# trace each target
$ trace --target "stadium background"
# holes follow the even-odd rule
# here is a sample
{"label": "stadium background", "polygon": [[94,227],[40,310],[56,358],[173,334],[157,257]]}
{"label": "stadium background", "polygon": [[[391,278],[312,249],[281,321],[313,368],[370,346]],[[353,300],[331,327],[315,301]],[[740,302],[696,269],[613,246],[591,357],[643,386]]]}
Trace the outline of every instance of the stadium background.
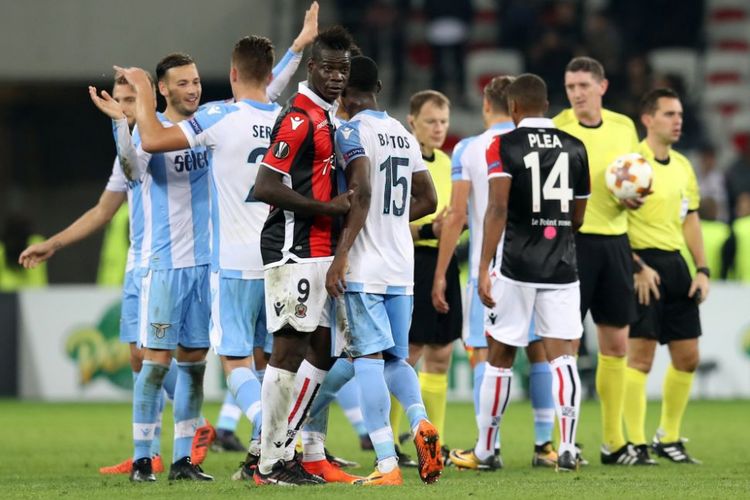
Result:
{"label": "stadium background", "polygon": [[[734,202],[750,189],[750,4],[741,0],[562,1],[530,0],[371,0],[367,1],[321,0],[321,26],[341,22],[351,30],[365,54],[378,58],[385,88],[380,102],[396,117],[405,118],[410,93],[437,85],[452,98],[451,127],[445,149],[448,153],[459,138],[481,132],[481,88],[494,74],[536,72],[548,81],[552,113],[567,105],[561,80],[566,62],[574,55],[589,54],[603,61],[611,83],[604,106],[636,118],[638,98],[654,85],[673,85],[683,96],[685,123],[678,149],[689,154],[698,173],[705,199],[713,197],[718,210],[703,215],[726,229],[714,244],[717,263],[728,234],[734,234],[734,258],[713,267],[715,277],[724,266],[729,284],[715,284],[714,294],[704,309],[703,362],[694,394],[709,397],[750,397],[750,317],[742,306],[750,302],[750,255],[749,211],[736,213]],[[250,32],[270,36],[281,56],[301,23],[306,1],[247,2],[242,0],[93,2],[84,0],[1,1],[0,40],[4,49],[0,62],[0,241],[10,240],[20,218],[30,233],[51,236],[95,203],[109,174],[114,149],[108,122],[89,101],[86,86],[111,87],[111,64],[138,65],[153,70],[156,60],[170,51],[184,51],[195,57],[203,82],[203,103],[231,95],[226,79],[230,47],[237,38]],[[118,366],[127,367],[127,357],[118,348],[111,316],[118,290],[96,287],[103,238],[99,235],[57,254],[48,265],[49,288],[20,291],[1,295],[3,353],[1,395],[49,399],[127,398],[127,392],[117,389]],[[469,396],[469,370],[460,351],[453,370],[452,397],[459,400]],[[50,388],[41,373],[52,365],[66,372]],[[661,358],[651,379],[650,395],[659,393]],[[445,63],[445,76],[435,75],[437,57]],[[217,389],[208,393],[219,397],[218,368],[211,382]],[[304,63],[294,81],[304,79]],[[582,359],[583,370],[594,372]]]}

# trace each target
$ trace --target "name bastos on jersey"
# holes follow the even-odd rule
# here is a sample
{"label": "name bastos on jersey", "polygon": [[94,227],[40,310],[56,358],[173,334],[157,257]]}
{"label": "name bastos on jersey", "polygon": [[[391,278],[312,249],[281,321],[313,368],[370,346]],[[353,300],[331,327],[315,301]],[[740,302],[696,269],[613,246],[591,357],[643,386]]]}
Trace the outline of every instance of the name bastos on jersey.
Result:
{"label": "name bastos on jersey", "polygon": [[495,137],[487,150],[487,159],[489,178],[501,176],[511,177],[507,220],[500,272],[502,279],[540,288],[566,288],[578,284],[575,244],[572,220],[575,198],[587,198],[590,194],[590,182],[586,149],[582,142],[571,135],[557,129],[551,120],[544,118],[525,118],[519,124],[516,130]]}
{"label": "name bastos on jersey", "polygon": [[215,103],[199,111],[194,117],[179,124],[192,148],[204,146],[211,151],[211,184],[212,269],[227,278],[263,279],[263,264],[260,251],[260,236],[269,211],[268,205],[254,199],[253,190],[260,162],[268,149],[272,130],[281,108],[278,104],[257,102],[250,100],[242,100],[235,103]]}
{"label": "name bastos on jersey", "polygon": [[370,164],[371,202],[366,221],[349,254],[349,272],[347,278],[347,291],[380,294],[413,295],[414,249],[409,227],[409,217],[412,177],[413,173],[427,170],[416,139],[396,120],[384,113],[365,109],[336,131],[336,146],[346,168],[355,158],[368,157]]}

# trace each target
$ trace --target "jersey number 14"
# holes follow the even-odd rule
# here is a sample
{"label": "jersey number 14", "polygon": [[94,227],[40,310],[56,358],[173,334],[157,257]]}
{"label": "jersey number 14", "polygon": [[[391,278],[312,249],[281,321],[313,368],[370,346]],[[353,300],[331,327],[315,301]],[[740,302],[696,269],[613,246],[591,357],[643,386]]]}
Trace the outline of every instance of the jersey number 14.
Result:
{"label": "jersey number 14", "polygon": [[536,213],[541,212],[541,202],[542,198],[549,201],[559,200],[560,204],[560,210],[564,213],[569,212],[570,202],[573,198],[573,191],[570,187],[569,182],[569,154],[566,152],[561,152],[547,176],[543,186],[540,186],[541,181],[540,157],[539,152],[531,152],[523,157],[526,168],[531,169],[532,187],[532,211]]}

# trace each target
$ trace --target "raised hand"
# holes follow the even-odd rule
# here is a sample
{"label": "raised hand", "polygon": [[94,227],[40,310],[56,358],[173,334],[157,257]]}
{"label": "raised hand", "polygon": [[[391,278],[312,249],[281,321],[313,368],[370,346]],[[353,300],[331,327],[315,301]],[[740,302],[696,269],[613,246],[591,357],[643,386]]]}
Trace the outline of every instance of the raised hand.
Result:
{"label": "raised hand", "polygon": [[115,120],[126,118],[121,106],[106,90],[102,90],[100,96],[98,93],[96,87],[90,86],[88,88],[90,97],[95,106],[106,115]]}
{"label": "raised hand", "polygon": [[314,1],[311,5],[309,9],[305,12],[305,16],[303,26],[293,44],[291,49],[295,52],[300,52],[315,39],[318,33],[318,21],[319,5],[317,1]]}

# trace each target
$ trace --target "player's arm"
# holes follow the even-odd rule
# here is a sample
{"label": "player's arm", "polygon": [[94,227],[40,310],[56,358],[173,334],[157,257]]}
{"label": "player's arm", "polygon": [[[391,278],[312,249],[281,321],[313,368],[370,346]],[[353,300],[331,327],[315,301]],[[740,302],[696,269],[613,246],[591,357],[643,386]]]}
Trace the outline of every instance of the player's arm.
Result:
{"label": "player's arm", "polygon": [[179,127],[163,127],[156,115],[156,100],[151,83],[146,72],[140,68],[123,68],[115,67],[136,90],[136,100],[135,115],[141,142],[141,146],[144,151],[151,153],[171,151],[189,147],[189,142]]}
{"label": "player's arm", "polygon": [[450,208],[443,222],[441,230],[441,236],[438,243],[438,256],[434,275],[432,291],[432,304],[438,312],[447,313],[449,309],[449,305],[444,297],[447,284],[445,276],[451,259],[455,251],[456,246],[467,220],[467,213],[468,199],[471,187],[471,182],[466,180],[457,180],[452,183]]}
{"label": "player's arm", "polygon": [[19,257],[19,263],[28,269],[33,268],[52,257],[58,250],[86,238],[106,225],[112,218],[126,198],[125,193],[105,190],[102,194],[97,204],[86,212],[68,227],[43,242],[32,245],[23,251]]}
{"label": "player's arm", "polygon": [[683,222],[683,234],[688,249],[693,258],[697,270],[691,284],[689,291],[688,296],[695,299],[698,303],[705,301],[709,292],[709,275],[710,271],[707,265],[699,217],[697,211],[690,211]]}
{"label": "player's arm", "polygon": [[489,180],[489,191],[488,204],[484,220],[483,229],[484,233],[479,268],[479,277],[478,290],[481,301],[487,307],[492,308],[495,304],[491,294],[491,286],[489,278],[489,270],[492,260],[496,254],[499,243],[505,229],[507,218],[508,199],[511,183],[511,177],[506,175],[491,176]]}
{"label": "player's arm", "polygon": [[304,49],[311,43],[317,35],[318,31],[318,15],[319,7],[318,2],[313,2],[310,7],[305,13],[304,23],[302,28],[289,49],[279,62],[275,65],[272,71],[272,79],[266,90],[266,96],[271,102],[276,101],[287,86],[297,69],[301,61]]}
{"label": "player's arm", "polygon": [[351,206],[347,215],[337,243],[334,259],[326,275],[326,289],[331,297],[337,297],[346,290],[345,276],[348,266],[348,254],[357,237],[365,224],[369,211],[371,199],[370,168],[370,162],[367,156],[360,156],[351,161],[346,167],[347,185],[352,192],[351,199]]}
{"label": "player's arm", "polygon": [[324,202],[308,198],[295,191],[283,183],[284,174],[274,170],[262,163],[257,175],[254,193],[255,199],[268,204],[272,206],[304,215],[312,216],[316,215],[337,216],[346,214],[350,207],[351,190],[337,196],[329,202]]}
{"label": "player's arm", "polygon": [[437,195],[432,178],[428,170],[421,170],[413,172],[412,179],[411,198],[410,203],[409,220],[412,221],[419,219],[427,215],[434,213],[437,207]]}

